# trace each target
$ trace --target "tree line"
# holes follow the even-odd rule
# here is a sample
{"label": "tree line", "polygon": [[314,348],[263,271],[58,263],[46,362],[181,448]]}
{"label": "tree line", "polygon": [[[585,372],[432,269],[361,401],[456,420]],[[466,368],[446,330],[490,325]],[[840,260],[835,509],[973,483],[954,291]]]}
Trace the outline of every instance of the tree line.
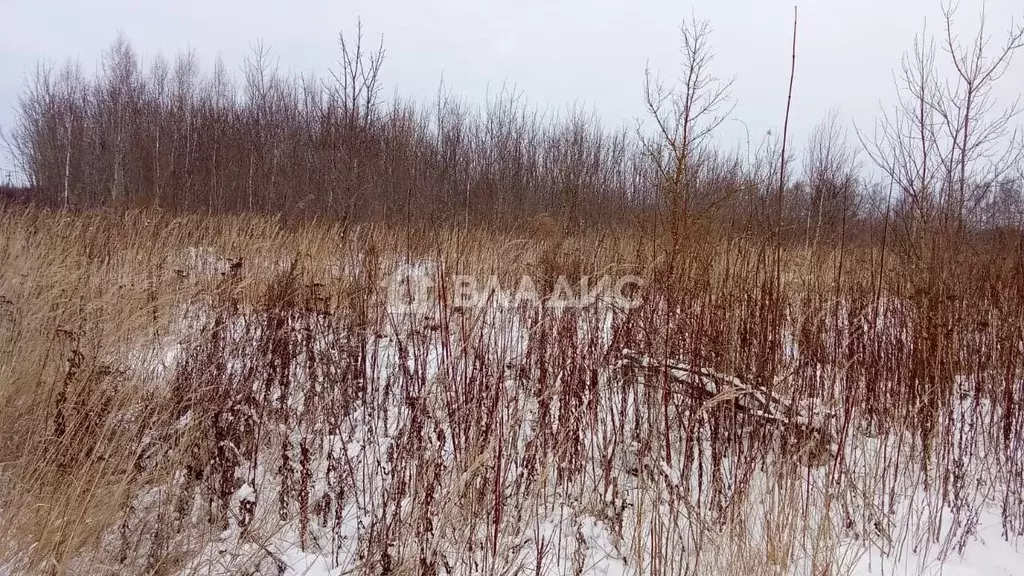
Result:
{"label": "tree line", "polygon": [[[77,62],[37,65],[18,102],[16,126],[4,137],[32,193],[5,188],[5,196],[60,209],[147,207],[178,211],[253,212],[306,216],[430,221],[517,222],[543,214],[556,215],[566,228],[641,218],[661,218],[671,230],[701,220],[742,232],[776,233],[808,243],[830,242],[847,232],[889,226],[913,237],[935,228],[962,235],[993,228],[1021,226],[1022,141],[1016,104],[997,109],[990,88],[1001,80],[1024,36],[1024,28],[1011,27],[1003,43],[990,44],[983,19],[976,38],[963,42],[952,32],[953,11],[946,11],[946,34],[939,38],[918,37],[896,74],[899,102],[882,110],[875,127],[857,130],[855,147],[835,112],[818,124],[800,153],[786,155],[780,140],[767,138],[746,154],[716,150],[713,133],[732,112],[731,82],[713,76],[709,24],[694,20],[683,25],[679,82],[669,85],[649,70],[644,91],[648,114],[644,129],[606,129],[595,115],[579,108],[549,116],[529,107],[517,90],[507,89],[481,106],[465,102],[442,85],[433,103],[421,104],[381,95],[380,73],[386,57],[383,43],[370,44],[360,28],[355,38],[339,37],[339,64],[324,77],[281,73],[266,45],[254,45],[237,82],[220,60],[205,72],[193,51],[168,60],[158,55],[146,67],[123,35],[104,52],[99,69],[90,77]],[[953,70],[951,77],[939,74],[936,44]],[[885,176],[881,180],[865,178],[864,158]]]}

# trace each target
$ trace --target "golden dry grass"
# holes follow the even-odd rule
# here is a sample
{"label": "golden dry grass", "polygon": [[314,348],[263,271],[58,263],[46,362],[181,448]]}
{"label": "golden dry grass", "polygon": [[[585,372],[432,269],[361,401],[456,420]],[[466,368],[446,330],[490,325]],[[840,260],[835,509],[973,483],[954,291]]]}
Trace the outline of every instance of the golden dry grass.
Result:
{"label": "golden dry grass", "polygon": [[[579,490],[592,419],[588,414],[615,402],[636,402],[636,421],[619,421],[599,461],[621,457],[625,435],[641,439],[640,457],[652,459],[652,476],[636,480],[661,492],[674,489],[656,472],[659,459],[690,472],[709,462],[698,494],[680,488],[671,505],[697,529],[691,533],[657,521],[659,501],[637,501],[635,534],[621,533],[652,573],[733,565],[735,573],[788,572],[795,558],[813,550],[816,574],[838,569],[838,527],[814,518],[868,486],[841,453],[862,459],[857,468],[924,470],[927,482],[946,487],[965,458],[1005,487],[1020,481],[1020,363],[1022,285],[1019,255],[995,253],[959,267],[969,279],[944,268],[924,277],[895,255],[879,273],[879,247],[785,249],[782,287],[773,285],[772,246],[749,239],[693,238],[669,270],[644,233],[623,226],[565,237],[548,222],[504,231],[442,226],[427,230],[378,225],[291,224],[256,216],[170,216],[154,212],[64,214],[25,210],[0,212],[0,558],[20,573],[175,573],[219,533],[220,520],[201,523],[189,516],[171,532],[160,528],[196,495],[227,507],[233,478],[278,442],[275,432],[245,435],[275,423],[321,439],[321,423],[353,401],[343,387],[324,392],[323,407],[269,410],[253,429],[223,430],[202,421],[182,424],[183,413],[217,415],[220,404],[253,394],[217,371],[224,354],[246,355],[281,383],[274,357],[299,353],[267,327],[275,320],[322,312],[332,319],[318,328],[331,338],[387,332],[395,320],[382,309],[381,279],[404,260],[439,262],[443,274],[553,277],[614,271],[647,277],[644,306],[614,318],[610,342],[587,336],[605,317],[585,311],[561,318],[529,316],[530,349],[520,368],[521,384],[537,402],[581,407],[535,425],[542,427],[528,453],[492,427],[521,421],[526,404],[505,414],[490,405],[520,402],[492,382],[506,368],[488,363],[487,354],[513,346],[517,334],[482,321],[474,324],[441,307],[434,327],[442,336],[400,333],[411,354],[439,345],[452,381],[437,383],[417,366],[399,380],[417,389],[438,415],[459,405],[461,412],[441,418],[459,449],[454,462],[441,461],[427,444],[410,443],[401,449],[413,478],[439,466],[454,481],[435,496],[450,504],[439,517],[431,500],[401,519],[411,531],[365,536],[368,551],[395,538],[418,538],[413,519],[434,515],[438,533],[453,541],[472,541],[473,527],[489,526],[493,568],[505,558],[498,549],[515,539],[515,527],[500,519],[546,497],[555,485]],[[828,472],[815,493],[805,492],[812,476],[803,465],[780,463],[777,432],[756,426],[731,409],[731,398],[692,411],[657,378],[639,380],[611,369],[625,347],[657,358],[678,358],[761,383],[775,382],[776,392],[838,410],[835,432],[841,451],[822,462]],[[501,514],[488,493],[502,458],[533,469],[519,494]],[[987,425],[983,449],[965,448],[954,412],[963,383],[970,383],[974,414]],[[270,322],[245,345],[218,335],[224,322],[247,315]],[[754,469],[771,462],[774,499],[763,504],[747,499]],[[882,456],[860,452],[853,440],[863,434],[896,438],[895,450]],[[864,501],[880,507],[901,478],[884,476]],[[706,555],[682,558],[665,548],[683,540],[703,548]],[[1006,526],[1020,528],[1020,505],[1006,488]],[[223,461],[218,433],[238,443],[241,460]],[[353,356],[363,372],[388,361],[364,349]],[[307,514],[309,494],[295,487],[291,505]],[[196,488],[180,484],[198,466],[209,466]],[[398,573],[412,571],[416,558],[390,559]],[[475,403],[459,398],[471,381],[481,388]],[[360,380],[364,399],[381,392],[375,383]],[[967,512],[954,496],[937,496],[942,504]],[[358,567],[368,574],[382,569],[369,559]],[[227,485],[211,479],[215,469],[231,478]],[[163,363],[170,348],[182,350],[167,366]],[[614,526],[616,511],[601,511]]]}

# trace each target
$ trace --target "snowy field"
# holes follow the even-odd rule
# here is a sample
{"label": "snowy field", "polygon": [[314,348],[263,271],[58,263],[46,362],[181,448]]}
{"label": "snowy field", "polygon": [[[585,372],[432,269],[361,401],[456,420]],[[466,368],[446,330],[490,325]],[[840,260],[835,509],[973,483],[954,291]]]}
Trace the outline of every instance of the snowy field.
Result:
{"label": "snowy field", "polygon": [[[890,298],[870,317],[848,305],[825,339],[807,337],[806,319],[786,317],[773,378],[757,375],[757,356],[721,359],[700,345],[742,335],[730,331],[751,304],[688,303],[674,312],[654,296],[629,310],[605,299],[581,308],[549,308],[486,300],[474,307],[454,306],[444,289],[445,266],[431,259],[397,260],[373,270],[360,255],[323,264],[320,280],[311,283],[288,259],[260,264],[274,278],[256,297],[238,298],[249,281],[233,259],[196,247],[168,268],[176,282],[208,282],[206,297],[177,301],[166,326],[108,356],[110,387],[143,382],[146,402],[167,409],[142,435],[132,466],[144,489],[130,494],[118,523],[70,565],[72,573],[93,573],[100,564],[113,573],[180,575],[517,574],[776,574],[811,575],[1022,574],[1024,519],[1017,451],[1021,436],[985,369],[963,374],[940,401],[917,395],[900,408],[891,400],[905,384],[875,382],[855,356],[872,353],[861,340],[866,325],[878,326],[869,345],[884,351],[881,374],[903,374],[911,325],[905,303]],[[660,354],[670,315],[689,321],[690,332],[672,332],[686,354]],[[854,350],[845,365],[821,361],[824,351]],[[19,557],[7,560],[9,573],[21,573]],[[412,284],[426,278],[430,289],[416,294]],[[341,307],[329,294],[355,294]]]}
{"label": "snowy field", "polygon": [[[452,311],[435,294],[429,305],[413,311],[384,300],[374,316],[355,323],[287,301],[269,302],[263,310],[234,310],[207,304],[185,312],[178,339],[146,356],[155,379],[182,388],[181,438],[214,436],[218,442],[203,448],[209,463],[187,462],[168,486],[138,496],[134,511],[142,520],[173,504],[173,534],[156,534],[136,545],[178,547],[191,553],[177,560],[176,574],[344,575],[353,573],[538,574],[1024,574],[1024,560],[1006,504],[1019,497],[998,473],[998,435],[987,422],[995,413],[964,379],[958,401],[943,411],[938,425],[951,429],[951,445],[924,447],[912,434],[881,430],[838,405],[798,406],[786,399],[784,378],[768,404],[761,389],[729,375],[654,359],[617,345],[642,319],[611,307],[555,312],[494,306]],[[941,479],[921,465],[928,448],[933,466],[955,453],[954,477]],[[426,261],[396,265],[396,273],[411,276],[435,274],[438,266]],[[213,275],[230,264],[202,262],[196,267]],[[799,345],[788,344],[786,362],[799,365]],[[834,369],[818,366],[819,378],[837,377]],[[357,272],[356,263],[337,263],[335,269]]]}

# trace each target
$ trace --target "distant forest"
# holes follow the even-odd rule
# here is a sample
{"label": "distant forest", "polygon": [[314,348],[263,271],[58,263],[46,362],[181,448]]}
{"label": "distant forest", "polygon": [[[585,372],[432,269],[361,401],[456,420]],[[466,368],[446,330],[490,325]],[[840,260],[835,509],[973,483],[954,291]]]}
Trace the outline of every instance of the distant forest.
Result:
{"label": "distant forest", "polygon": [[[99,70],[90,78],[76,61],[60,66],[39,64],[17,105],[17,125],[4,137],[30,187],[3,189],[4,199],[63,209],[142,207],[176,211],[223,213],[252,212],[307,217],[378,219],[402,221],[519,222],[547,213],[569,228],[652,216],[726,224],[738,233],[784,233],[787,237],[825,241],[878,228],[884,220],[898,219],[907,231],[938,225],[964,233],[1020,226],[1022,209],[1022,141],[1016,107],[1002,111],[990,101],[990,87],[1000,79],[1020,43],[1020,34],[952,57],[962,78],[940,79],[930,44],[920,38],[896,72],[900,101],[880,113],[877,135],[849,135],[836,114],[822,120],[804,147],[785,153],[780,138],[768,139],[744,154],[715,150],[712,133],[733,110],[730,83],[713,76],[709,25],[698,21],[683,24],[678,84],[666,83],[650,71],[644,88],[647,129],[606,129],[592,113],[578,109],[553,117],[530,108],[515,90],[507,90],[480,106],[467,103],[442,87],[430,105],[382,98],[379,77],[386,60],[383,43],[368,42],[361,30],[356,38],[339,37],[339,64],[322,78],[281,74],[267,46],[257,45],[244,63],[239,83],[219,61],[206,73],[194,53],[182,53],[171,61],[157,57],[145,68],[126,38],[120,36],[105,52]],[[862,166],[877,166],[885,178],[868,181]]]}

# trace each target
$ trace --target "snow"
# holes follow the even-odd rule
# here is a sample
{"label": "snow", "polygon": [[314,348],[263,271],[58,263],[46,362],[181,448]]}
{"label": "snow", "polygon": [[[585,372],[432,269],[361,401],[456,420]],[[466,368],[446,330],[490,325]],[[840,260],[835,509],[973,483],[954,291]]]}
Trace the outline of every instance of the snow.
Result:
{"label": "snow", "polygon": [[[881,454],[899,441],[914,447],[913,439],[855,434],[835,454],[843,469],[799,467],[806,481],[801,491],[780,482],[770,470],[791,466],[782,458],[748,474],[745,495],[737,487],[745,471],[726,459],[722,464],[722,496],[744,521],[731,526],[709,506],[708,481],[674,461],[643,455],[645,438],[618,434],[616,424],[631,417],[645,393],[644,382],[622,382],[619,363],[600,368],[595,392],[616,386],[617,402],[594,401],[592,406],[562,405],[556,392],[566,375],[552,375],[546,390],[531,380],[527,367],[536,311],[500,306],[466,310],[443,331],[436,328],[444,312],[429,290],[416,308],[388,301],[377,329],[349,342],[347,333],[327,324],[320,338],[296,356],[286,371],[292,387],[289,398],[277,398],[300,414],[310,392],[337,374],[318,374],[307,355],[322,355],[342,364],[347,347],[361,347],[369,357],[362,377],[372,383],[366,396],[353,400],[330,429],[322,420],[275,428],[272,445],[259,455],[259,467],[238,477],[227,524],[195,551],[177,576],[221,574],[336,576],[380,571],[366,555],[366,541],[388,520],[407,523],[424,522],[416,510],[431,493],[431,530],[399,532],[394,562],[413,572],[417,558],[435,565],[438,574],[513,573],[628,575],[691,570],[699,551],[703,568],[738,574],[961,575],[1024,574],[1024,552],[1016,535],[1003,533],[1001,479],[989,474],[987,444],[966,430],[985,425],[969,419],[987,408],[962,406],[950,412],[948,422],[979,456],[965,466],[955,512],[909,467],[892,480]],[[499,381],[494,418],[503,429],[483,446],[456,446],[444,391],[472,370],[474,360],[489,368],[474,376]],[[187,366],[192,327],[210,322],[207,302],[181,309],[179,326],[151,347],[140,349],[136,365],[156,382]],[[281,446],[295,453],[311,437],[309,505],[325,507],[304,521],[295,505],[279,509]],[[551,310],[549,318],[567,323],[573,342],[552,353],[608,346],[622,312],[610,305],[585,320]],[[265,337],[266,312],[240,311],[224,328],[227,349],[242,350]],[[578,471],[563,472],[564,458],[532,465],[527,456],[540,442],[561,442],[581,456]],[[220,276],[230,264],[208,248],[196,248],[184,257],[190,274]],[[394,262],[391,279],[431,278],[440,268],[430,260]],[[483,521],[474,490],[512,504],[497,527]],[[731,382],[729,375],[681,363],[670,368],[679,377],[704,373],[709,395],[719,394],[718,382]],[[225,378],[244,387],[254,370],[239,357],[226,362]],[[549,428],[564,413],[586,422],[578,429],[558,429],[549,437],[543,435],[542,404]],[[364,269],[361,255],[329,264],[336,277],[348,277]],[[415,463],[394,463],[395,453],[412,439],[423,444]],[[296,333],[323,319],[291,315],[284,325]],[[389,489],[403,473],[409,476],[402,501],[389,501]],[[481,470],[498,470],[496,485],[480,489],[474,477]],[[710,459],[708,441],[697,432],[698,459]],[[824,426],[833,420],[825,411],[807,421]],[[408,426],[413,412],[426,423],[420,431]],[[192,521],[199,523],[205,509],[195,501]],[[177,427],[200,425],[185,413]],[[139,495],[138,509],[144,510],[151,495]],[[241,510],[252,507],[254,517],[244,520]],[[847,488],[833,490],[840,479]]]}

